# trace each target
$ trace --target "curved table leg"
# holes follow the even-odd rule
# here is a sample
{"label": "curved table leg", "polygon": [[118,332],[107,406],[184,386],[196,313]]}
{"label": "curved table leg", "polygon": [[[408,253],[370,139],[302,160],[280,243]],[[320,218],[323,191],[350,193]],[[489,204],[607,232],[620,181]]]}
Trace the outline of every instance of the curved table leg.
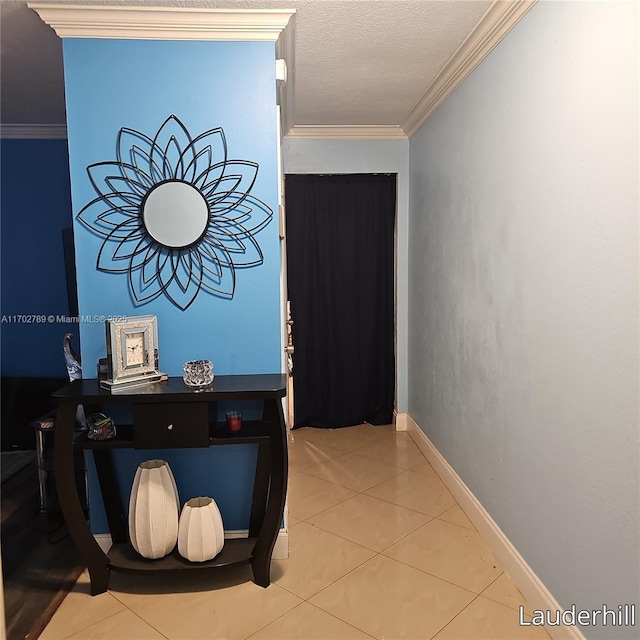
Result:
{"label": "curved table leg", "polygon": [[282,521],[286,496],[288,463],[286,448],[286,431],[283,411],[280,398],[264,400],[264,419],[268,425],[271,444],[270,449],[271,475],[268,500],[263,524],[254,549],[252,565],[252,569],[255,583],[266,588],[270,583],[270,564],[273,551]]}
{"label": "curved table leg", "polygon": [[54,470],[58,498],[63,515],[71,536],[83,560],[86,564],[91,578],[91,594],[96,595],[107,590],[110,572],[108,559],[92,535],[78,496],[73,461],[73,448],[76,407],[76,403],[59,405],[55,429]]}

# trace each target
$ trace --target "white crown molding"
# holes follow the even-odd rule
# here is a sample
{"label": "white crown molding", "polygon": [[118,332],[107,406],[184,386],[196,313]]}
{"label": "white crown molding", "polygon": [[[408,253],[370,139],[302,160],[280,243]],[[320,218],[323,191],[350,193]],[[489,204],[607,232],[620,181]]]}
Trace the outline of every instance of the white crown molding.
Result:
{"label": "white crown molding", "polygon": [[[271,10],[267,9],[248,10],[166,7],[83,5],[53,4],[38,2],[29,2],[28,7],[36,11],[42,20],[54,29],[60,38],[94,38],[227,41],[270,41],[276,43],[276,56],[283,59],[290,70],[294,70],[294,32],[293,23],[294,9]],[[289,73],[289,80],[278,85],[279,100],[282,110],[284,131],[288,131],[293,123],[293,98],[294,86],[293,73]]]}
{"label": "white crown molding", "polygon": [[67,130],[66,125],[57,125],[49,124],[45,125],[39,124],[30,125],[18,124],[0,124],[0,139],[67,139]]}
{"label": "white crown molding", "polygon": [[407,136],[400,126],[393,125],[294,125],[285,136],[286,139],[313,139],[317,140],[324,139],[347,140],[406,140]]}
{"label": "white crown molding", "polygon": [[56,4],[29,2],[27,6],[37,12],[43,21],[53,28],[60,38],[106,38],[129,39],[195,40],[277,41],[295,10],[291,9],[273,10],[268,9],[246,10],[173,7],[81,5]]}
{"label": "white crown molding", "polygon": [[496,0],[485,13],[475,28],[446,63],[429,87],[424,95],[410,112],[402,127],[410,138],[428,118],[478,65],[534,5],[537,0]]}

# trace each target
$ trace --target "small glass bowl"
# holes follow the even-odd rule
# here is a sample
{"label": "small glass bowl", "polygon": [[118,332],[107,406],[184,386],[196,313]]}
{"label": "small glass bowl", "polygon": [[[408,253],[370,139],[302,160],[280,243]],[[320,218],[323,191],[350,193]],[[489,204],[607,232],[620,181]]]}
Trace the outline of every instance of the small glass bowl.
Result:
{"label": "small glass bowl", "polygon": [[186,362],[183,366],[184,375],[183,376],[184,383],[188,386],[198,388],[207,386],[212,384],[214,378],[213,367],[213,363],[209,360],[195,360]]}

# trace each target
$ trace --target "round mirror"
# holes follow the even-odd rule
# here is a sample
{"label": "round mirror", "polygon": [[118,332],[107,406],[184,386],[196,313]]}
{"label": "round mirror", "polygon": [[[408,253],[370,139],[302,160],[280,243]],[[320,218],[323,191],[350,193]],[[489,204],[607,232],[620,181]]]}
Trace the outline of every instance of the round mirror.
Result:
{"label": "round mirror", "polygon": [[198,240],[203,234],[208,224],[209,212],[207,203],[201,192],[190,184],[179,181],[168,181],[156,185],[147,195],[143,204],[142,211],[144,224],[149,234],[159,243],[167,247],[178,248],[189,246]]}

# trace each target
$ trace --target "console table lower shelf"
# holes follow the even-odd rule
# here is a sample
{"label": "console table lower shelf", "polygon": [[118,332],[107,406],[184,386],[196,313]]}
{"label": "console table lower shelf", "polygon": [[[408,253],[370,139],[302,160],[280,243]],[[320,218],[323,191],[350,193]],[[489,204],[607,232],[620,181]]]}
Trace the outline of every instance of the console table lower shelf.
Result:
{"label": "console table lower shelf", "polygon": [[[55,437],[54,467],[59,503],[70,533],[89,571],[92,596],[107,591],[111,571],[134,573],[155,573],[196,570],[205,571],[250,564],[255,584],[265,587],[269,586],[271,558],[283,517],[287,480],[286,428],[281,400],[286,394],[286,376],[282,374],[218,376],[211,387],[197,392],[185,386],[181,378],[174,378],[114,394],[100,388],[97,380],[76,380],[56,391],[52,396],[59,406]],[[138,554],[130,544],[124,504],[119,493],[113,456],[114,450],[124,448],[147,449],[202,448],[243,444],[258,445],[258,451],[251,508],[248,538],[226,539],[220,553],[211,560],[199,563],[190,562],[179,555],[177,548],[164,558],[149,560]],[[92,535],[78,497],[73,462],[74,448],[91,449],[113,545],[106,555]],[[90,407],[114,404],[132,405],[134,419],[131,429],[123,428],[115,438],[105,441],[75,440],[74,433],[76,409],[79,404]],[[262,420],[248,423],[241,433],[223,434],[215,419],[215,403],[219,401],[237,401],[260,400],[264,403]]]}
{"label": "console table lower shelf", "polygon": [[253,559],[253,550],[257,541],[257,537],[225,540],[223,549],[216,557],[208,561],[195,563],[185,559],[175,549],[168,555],[160,559],[150,560],[143,557],[136,552],[130,543],[114,544],[107,554],[110,569],[120,572],[129,573],[142,573],[150,571],[159,572],[172,572],[178,570],[197,570],[237,566],[251,563]]}

